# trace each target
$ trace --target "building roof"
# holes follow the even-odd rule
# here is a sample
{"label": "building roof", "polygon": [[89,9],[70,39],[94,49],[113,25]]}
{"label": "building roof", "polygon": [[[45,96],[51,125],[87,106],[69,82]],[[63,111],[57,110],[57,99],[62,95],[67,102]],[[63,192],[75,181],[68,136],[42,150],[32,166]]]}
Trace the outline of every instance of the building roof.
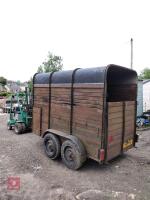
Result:
{"label": "building roof", "polygon": [[145,79],[147,80],[143,80],[143,84],[145,84],[149,82],[150,82],[150,79]]}
{"label": "building roof", "polygon": [[0,85],[0,92],[2,92],[6,91],[6,89],[1,83]]}

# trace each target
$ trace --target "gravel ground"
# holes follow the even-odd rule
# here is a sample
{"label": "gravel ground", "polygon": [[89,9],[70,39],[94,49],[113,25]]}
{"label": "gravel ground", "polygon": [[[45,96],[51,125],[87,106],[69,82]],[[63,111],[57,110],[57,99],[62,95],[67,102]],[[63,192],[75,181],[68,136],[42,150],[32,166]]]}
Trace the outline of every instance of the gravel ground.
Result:
{"label": "gravel ground", "polygon": [[[30,133],[19,135],[14,134],[13,131],[8,131],[6,128],[7,115],[0,114],[0,200],[84,200],[111,200],[115,199],[120,200],[135,200],[133,199],[142,200],[150,200],[150,131],[146,131],[140,132],[140,140],[136,148],[129,151],[123,156],[112,161],[108,165],[102,166],[92,160],[88,160],[82,168],[78,171],[73,171],[66,168],[61,161],[62,160],[54,161],[50,160],[45,154],[43,148],[42,139],[34,134]],[[20,177],[20,190],[12,190],[8,188],[8,184],[7,182],[9,177]]]}

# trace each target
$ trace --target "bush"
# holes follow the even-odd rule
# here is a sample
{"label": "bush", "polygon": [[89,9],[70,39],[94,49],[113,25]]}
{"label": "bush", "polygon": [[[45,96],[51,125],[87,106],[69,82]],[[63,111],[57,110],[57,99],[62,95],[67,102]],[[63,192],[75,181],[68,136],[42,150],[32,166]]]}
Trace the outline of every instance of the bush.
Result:
{"label": "bush", "polygon": [[9,92],[0,92],[0,96],[3,97],[7,97],[11,95],[11,93]]}

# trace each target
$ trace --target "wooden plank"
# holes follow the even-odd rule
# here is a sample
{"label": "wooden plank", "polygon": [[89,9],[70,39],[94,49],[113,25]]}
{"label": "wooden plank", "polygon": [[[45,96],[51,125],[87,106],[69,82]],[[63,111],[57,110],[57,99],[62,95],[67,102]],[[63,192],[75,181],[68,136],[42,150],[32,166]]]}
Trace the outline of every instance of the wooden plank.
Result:
{"label": "wooden plank", "polygon": [[126,106],[131,105],[135,105],[135,101],[126,101],[125,104]]}
{"label": "wooden plank", "polygon": [[123,110],[123,107],[121,106],[116,106],[118,107],[112,106],[113,107],[110,106],[108,110],[109,114],[114,113],[120,113],[121,112],[122,114]]}
{"label": "wooden plank", "polygon": [[43,94],[49,93],[49,88],[35,88],[34,90],[34,94],[40,94],[38,93]]}
{"label": "wooden plank", "polygon": [[51,86],[52,90],[54,88],[70,88],[71,87],[71,83],[67,83],[55,84],[52,83]]}
{"label": "wooden plank", "polygon": [[73,86],[75,88],[104,88],[104,84],[102,83],[74,83]]}
{"label": "wooden plank", "polygon": [[[119,155],[121,151],[121,147],[122,141],[121,143],[122,138],[123,120],[123,102],[109,102],[108,105],[108,139],[110,135],[111,137],[112,135],[113,139],[110,143],[108,141],[108,147],[107,156],[108,154],[107,160],[110,160],[115,157]],[[135,101],[126,101],[125,104],[125,126],[124,139],[125,141],[129,139],[133,138],[134,134],[135,116]]]}
{"label": "wooden plank", "polygon": [[123,125],[124,124],[115,124],[113,125],[108,127],[108,131],[111,132],[109,131],[121,129],[122,131]]}
{"label": "wooden plank", "polygon": [[118,118],[114,119],[108,121],[108,126],[111,126],[117,124],[122,124],[123,123],[123,119],[121,118]]}
{"label": "wooden plank", "polygon": [[34,84],[34,86],[33,84],[34,88],[42,88],[49,87],[49,84]]}
{"label": "wooden plank", "polygon": [[36,107],[48,106],[50,104],[47,103],[36,101],[34,103],[35,108]]}
{"label": "wooden plank", "polygon": [[127,141],[129,139],[133,139],[134,137],[134,133],[132,131],[132,135],[130,132],[130,134],[126,134],[124,140],[125,141]]}
{"label": "wooden plank", "polygon": [[97,92],[90,90],[92,91],[87,90],[89,91],[83,91],[85,92],[79,91],[74,91],[74,95],[75,97],[79,97],[79,98],[87,96],[88,98],[88,96],[91,97],[100,98],[98,97],[103,97],[103,90],[102,92],[98,91],[95,91]]}
{"label": "wooden plank", "polygon": [[102,127],[102,118],[98,119],[100,120],[87,119],[79,117],[74,117],[73,120],[74,123],[79,123],[87,127],[90,126],[91,127],[95,127],[99,128]]}
{"label": "wooden plank", "polygon": [[108,131],[108,135],[111,135],[115,137],[115,136],[122,135],[122,129],[119,128],[119,129]]}
{"label": "wooden plank", "polygon": [[103,110],[103,105],[100,105],[100,103],[96,104],[95,105],[91,103],[90,105],[90,103],[86,103],[86,104],[82,102],[83,103],[79,102],[74,103],[74,106],[79,106],[89,108],[93,108]]}
{"label": "wooden plank", "polygon": [[45,92],[49,91],[49,88],[43,88],[45,87],[41,88],[34,88],[34,93],[40,92],[42,92],[40,93]]}
{"label": "wooden plank", "polygon": [[42,107],[42,123],[46,123],[47,125],[47,129],[48,127],[48,116],[49,112],[48,107],[44,106],[46,107]]}
{"label": "wooden plank", "polygon": [[73,90],[75,94],[90,94],[88,93],[96,94],[97,92],[98,95],[102,95],[103,97],[104,93],[104,89],[102,88],[74,88]]}
{"label": "wooden plank", "polygon": [[60,95],[66,94],[70,94],[71,92],[71,88],[51,88],[51,94],[54,95],[59,95],[62,94]]}
{"label": "wooden plank", "polygon": [[108,102],[109,109],[111,107],[119,107],[117,106],[122,107],[123,106],[123,102]]}
{"label": "wooden plank", "polygon": [[125,115],[125,122],[129,121],[130,120],[134,120],[134,115]]}
{"label": "wooden plank", "polygon": [[77,133],[83,135],[81,134],[85,135],[86,134],[88,138],[88,135],[93,135],[93,139],[94,138],[100,137],[98,136],[101,135],[102,129],[102,127],[96,127],[88,126],[88,127],[80,123],[73,123],[73,133]]}
{"label": "wooden plank", "polygon": [[61,131],[63,131],[67,133],[71,132],[70,131],[70,122],[71,121],[62,119],[51,117],[50,121],[51,119],[50,123],[51,121],[51,128],[54,129]]}
{"label": "wooden plank", "polygon": [[33,132],[38,135],[40,135],[40,108],[34,107],[33,108]]}
{"label": "wooden plank", "polygon": [[[120,143],[120,142],[122,138],[122,134],[119,133],[118,135],[118,132],[115,133],[117,134],[108,134],[108,144],[110,146],[115,144]],[[109,139],[110,137],[111,139],[110,141]]]}
{"label": "wooden plank", "polygon": [[42,135],[48,128],[48,123],[42,122]]}
{"label": "wooden plank", "polygon": [[[84,141],[85,144],[100,145],[100,138],[98,137],[93,137],[93,134],[88,134],[85,132],[85,134],[80,134],[79,132],[75,132],[74,134],[73,132],[73,135],[78,137],[79,138],[83,141]],[[88,137],[86,136],[88,135]]]}
{"label": "wooden plank", "polygon": [[134,116],[135,110],[135,106],[131,105],[125,108],[127,109],[125,111],[130,114],[130,111]]}
{"label": "wooden plank", "polygon": [[112,113],[108,115],[108,120],[114,119],[118,118],[116,119],[121,118],[122,118],[123,114],[124,113]]}
{"label": "wooden plank", "polygon": [[107,161],[108,161],[118,156],[119,154],[120,156],[121,148],[121,142],[120,145],[116,145],[112,147],[114,148],[108,148],[107,153]]}

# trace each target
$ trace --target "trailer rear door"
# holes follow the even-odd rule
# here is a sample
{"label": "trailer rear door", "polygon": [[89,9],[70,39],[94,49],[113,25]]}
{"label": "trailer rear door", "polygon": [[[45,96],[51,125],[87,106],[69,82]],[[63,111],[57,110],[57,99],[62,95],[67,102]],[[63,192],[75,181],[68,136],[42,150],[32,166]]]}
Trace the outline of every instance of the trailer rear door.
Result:
{"label": "trailer rear door", "polygon": [[134,143],[135,115],[135,101],[126,101],[124,102],[108,102],[108,130],[107,149],[107,160],[110,160],[115,157],[119,155],[125,151],[133,147]]}
{"label": "trailer rear door", "polygon": [[105,123],[105,147],[106,153],[105,160],[110,160],[115,157],[121,154],[134,146],[135,142],[136,120],[136,109],[137,87],[137,76],[136,72],[130,69],[122,67],[112,65],[108,67],[107,72],[106,95],[106,108],[105,115],[107,116],[105,120],[108,123]]}

